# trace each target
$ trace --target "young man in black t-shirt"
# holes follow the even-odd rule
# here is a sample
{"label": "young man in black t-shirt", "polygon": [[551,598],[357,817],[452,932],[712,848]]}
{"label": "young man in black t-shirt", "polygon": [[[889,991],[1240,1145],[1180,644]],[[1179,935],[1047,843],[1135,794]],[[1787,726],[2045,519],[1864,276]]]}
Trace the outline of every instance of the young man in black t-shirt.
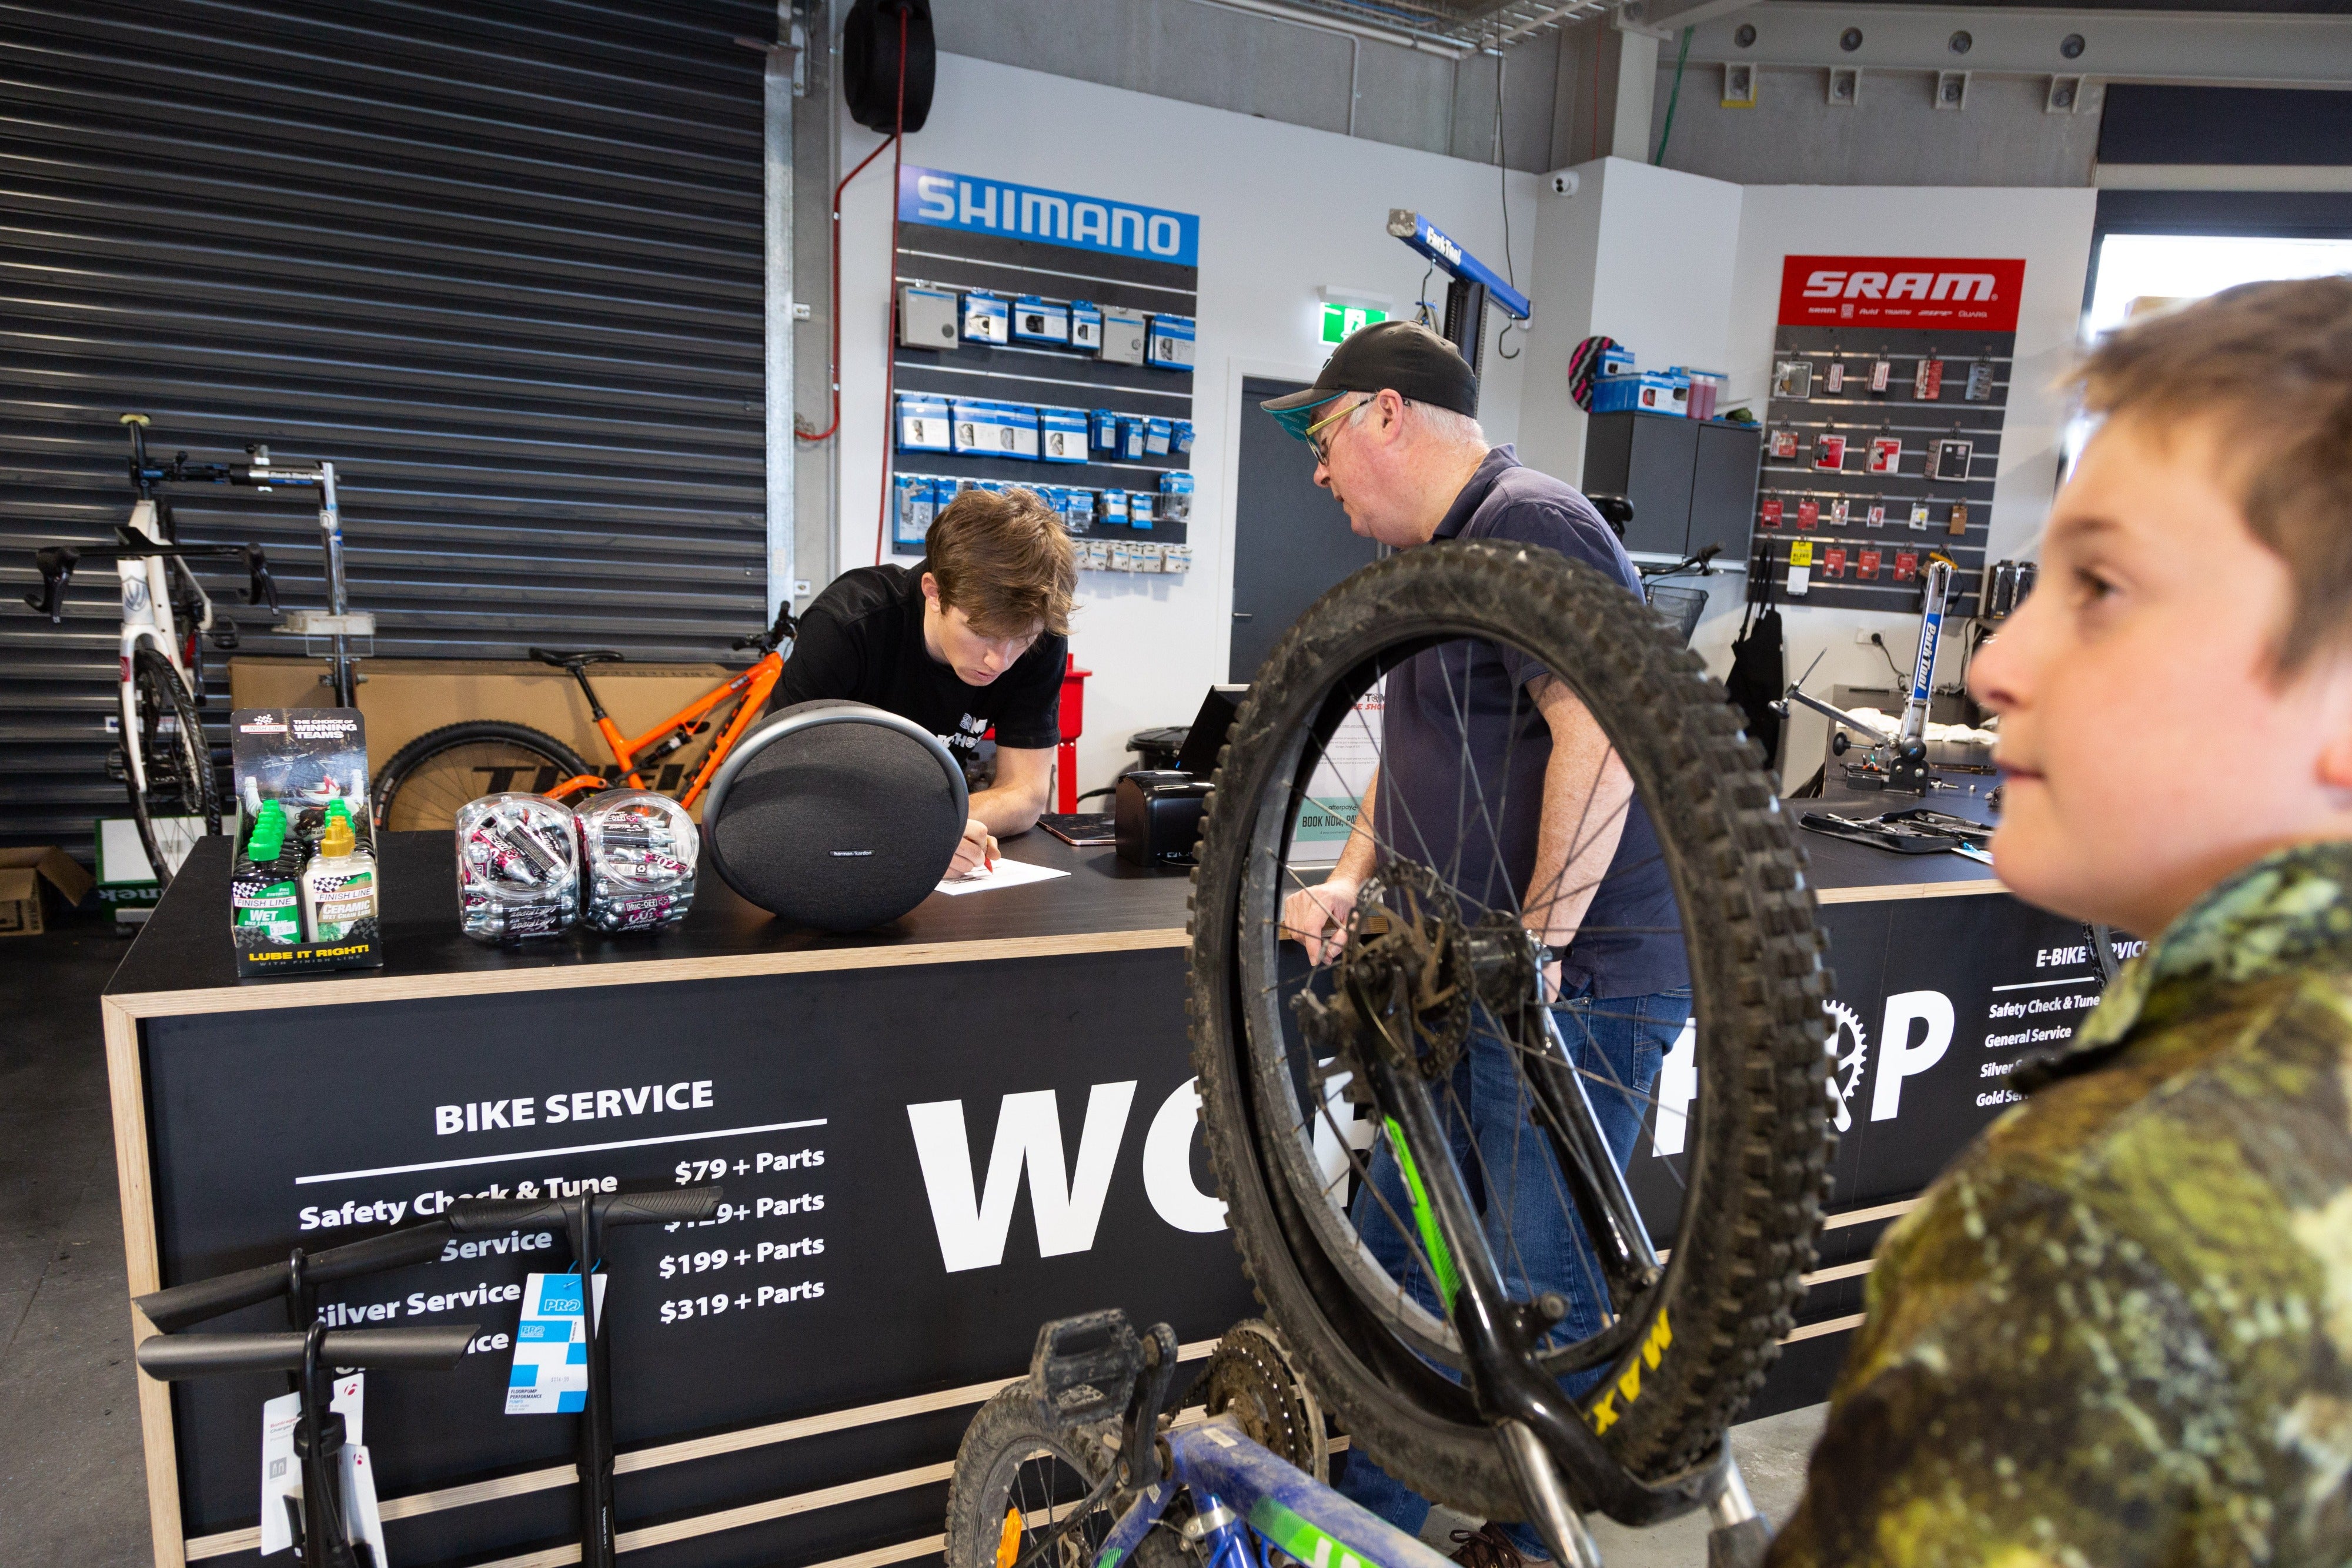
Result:
{"label": "young man in black t-shirt", "polygon": [[998,494],[971,490],[958,496],[931,527],[926,559],[911,569],[891,564],[852,570],[830,583],[800,619],[798,637],[772,701],[776,709],[824,697],[865,702],[913,720],[940,737],[961,763],[972,760],[984,732],[995,729],[996,771],[993,784],[971,795],[969,823],[949,874],[961,875],[996,858],[996,838],[1028,831],[1049,802],[1059,729],[1058,706],[1076,570],[1073,549],[1057,516],[1025,489]]}

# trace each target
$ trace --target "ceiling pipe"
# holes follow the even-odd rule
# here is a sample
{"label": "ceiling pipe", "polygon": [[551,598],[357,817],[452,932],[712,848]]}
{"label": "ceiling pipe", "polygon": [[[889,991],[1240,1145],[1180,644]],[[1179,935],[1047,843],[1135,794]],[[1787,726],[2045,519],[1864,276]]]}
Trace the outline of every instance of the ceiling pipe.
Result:
{"label": "ceiling pipe", "polygon": [[1194,4],[1244,13],[1316,31],[1377,41],[1455,61],[1480,51],[1477,46],[1457,44],[1453,41],[1401,28],[1381,26],[1347,20],[1318,11],[1306,11],[1268,0],[1190,0]]}

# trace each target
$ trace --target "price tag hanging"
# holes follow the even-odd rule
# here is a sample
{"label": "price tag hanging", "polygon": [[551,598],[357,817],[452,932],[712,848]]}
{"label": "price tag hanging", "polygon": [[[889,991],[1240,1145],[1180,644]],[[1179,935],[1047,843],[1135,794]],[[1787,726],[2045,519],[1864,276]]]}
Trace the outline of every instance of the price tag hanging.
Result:
{"label": "price tag hanging", "polygon": [[[579,1273],[527,1275],[505,1407],[506,1415],[578,1413],[584,1409],[589,1369],[584,1293]],[[606,1275],[594,1274],[596,1316],[601,1329],[604,1318]]]}

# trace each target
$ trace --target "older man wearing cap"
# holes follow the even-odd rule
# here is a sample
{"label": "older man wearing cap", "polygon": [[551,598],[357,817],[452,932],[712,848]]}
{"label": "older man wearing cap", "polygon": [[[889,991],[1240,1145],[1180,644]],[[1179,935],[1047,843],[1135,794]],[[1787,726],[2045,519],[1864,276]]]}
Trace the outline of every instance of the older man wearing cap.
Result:
{"label": "older man wearing cap", "polygon": [[[1364,792],[1354,831],[1330,877],[1286,900],[1284,921],[1318,964],[1330,956],[1358,891],[1391,851],[1439,868],[1465,902],[1514,910],[1553,954],[1562,1030],[1618,1165],[1627,1163],[1664,1057],[1690,1015],[1689,976],[1678,915],[1651,824],[1604,733],[1567,686],[1517,651],[1468,641],[1430,649],[1387,675],[1379,772]],[[1386,322],[1360,329],[1332,354],[1312,388],[1261,405],[1313,450],[1316,482],[1333,492],[1358,534],[1402,550],[1450,539],[1481,539],[1548,549],[1587,563],[1638,594],[1640,580],[1619,540],[1584,497],[1568,484],[1519,464],[1511,446],[1490,447],[1476,419],[1477,378],[1448,341],[1413,322]],[[1458,1159],[1485,1172],[1485,1218],[1492,1239],[1517,1260],[1513,1288],[1559,1291],[1571,1306],[1561,1334],[1580,1340],[1604,1325],[1596,1264],[1559,1200],[1548,1149],[1529,1148],[1509,1045],[1478,1034],[1461,1070],[1467,1124],[1452,1127]],[[1383,1142],[1356,1204],[1357,1230],[1397,1279],[1416,1281],[1409,1244],[1387,1218],[1410,1207]],[[1409,1532],[1423,1529],[1430,1505],[1360,1453],[1351,1456],[1340,1490]],[[1492,1524],[1456,1535],[1458,1560],[1474,1568],[1507,1568],[1545,1555],[1531,1528]],[[1465,794],[1495,805],[1465,816]]]}

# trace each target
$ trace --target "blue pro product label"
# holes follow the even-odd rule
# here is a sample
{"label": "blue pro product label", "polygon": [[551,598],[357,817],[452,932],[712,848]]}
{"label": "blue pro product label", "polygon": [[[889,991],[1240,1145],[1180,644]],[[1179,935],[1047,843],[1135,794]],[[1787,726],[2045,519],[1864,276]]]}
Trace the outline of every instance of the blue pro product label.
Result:
{"label": "blue pro product label", "polygon": [[1198,266],[1199,217],[1108,198],[1045,189],[956,172],[907,166],[901,168],[898,192],[899,222],[1013,237],[1190,267]]}
{"label": "blue pro product label", "polygon": [[[587,1361],[588,1340],[582,1275],[530,1273],[526,1280],[505,1406],[506,1415],[580,1413],[584,1408],[588,1373]],[[600,1327],[606,1276],[593,1275]]]}

